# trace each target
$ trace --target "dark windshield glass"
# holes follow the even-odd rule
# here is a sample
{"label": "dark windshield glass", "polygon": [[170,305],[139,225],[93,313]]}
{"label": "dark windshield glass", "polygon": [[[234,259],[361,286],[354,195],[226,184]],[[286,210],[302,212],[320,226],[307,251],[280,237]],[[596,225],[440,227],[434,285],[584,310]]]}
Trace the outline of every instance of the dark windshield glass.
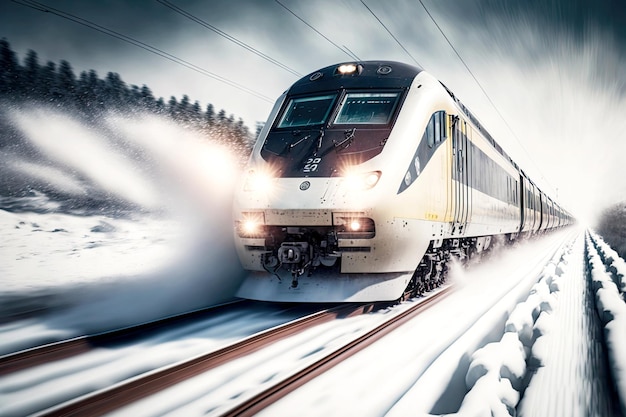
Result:
{"label": "dark windshield glass", "polygon": [[336,96],[333,94],[320,96],[295,98],[291,99],[276,128],[300,127],[310,125],[316,125],[323,124],[326,120],[331,109]]}
{"label": "dark windshield glass", "polygon": [[389,124],[400,95],[397,91],[389,93],[348,93],[344,98],[336,118],[333,124]]}

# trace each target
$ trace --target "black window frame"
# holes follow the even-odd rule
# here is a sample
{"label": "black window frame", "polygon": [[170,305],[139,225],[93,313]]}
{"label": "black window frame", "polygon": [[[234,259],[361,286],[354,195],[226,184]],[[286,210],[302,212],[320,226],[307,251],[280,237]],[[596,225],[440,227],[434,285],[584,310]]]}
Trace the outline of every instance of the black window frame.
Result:
{"label": "black window frame", "polygon": [[[280,131],[313,129],[318,127],[327,125],[335,113],[338,99],[342,95],[336,91],[321,91],[314,94],[308,94],[288,96],[278,115],[275,120],[272,130],[278,130]],[[323,97],[326,96],[333,96],[323,120],[319,123],[298,125],[280,126],[294,101],[308,98]]]}
{"label": "black window frame", "polygon": [[[401,108],[403,102],[406,94],[406,89],[373,89],[343,89],[341,94],[334,106],[335,108],[329,120],[328,126],[340,128],[347,126],[351,126],[359,128],[386,128],[393,125],[397,117],[398,109]],[[395,101],[391,110],[386,123],[357,123],[353,122],[343,123],[335,123],[340,114],[345,101],[350,94],[389,94],[391,93],[396,94]]]}

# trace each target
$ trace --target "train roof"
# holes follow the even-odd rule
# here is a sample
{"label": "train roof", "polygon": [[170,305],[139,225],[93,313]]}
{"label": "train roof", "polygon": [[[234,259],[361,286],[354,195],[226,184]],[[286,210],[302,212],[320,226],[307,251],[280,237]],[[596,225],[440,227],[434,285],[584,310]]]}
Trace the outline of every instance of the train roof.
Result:
{"label": "train roof", "polygon": [[313,72],[294,83],[288,91],[289,94],[304,94],[326,90],[336,90],[342,88],[408,88],[417,74],[423,71],[422,68],[395,61],[350,61],[329,66]]}

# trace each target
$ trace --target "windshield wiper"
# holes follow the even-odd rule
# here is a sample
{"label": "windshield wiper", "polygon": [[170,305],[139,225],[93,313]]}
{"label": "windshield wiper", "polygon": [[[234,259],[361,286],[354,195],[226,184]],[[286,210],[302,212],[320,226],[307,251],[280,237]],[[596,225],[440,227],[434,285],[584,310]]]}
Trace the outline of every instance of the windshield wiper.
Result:
{"label": "windshield wiper", "polygon": [[289,150],[290,150],[298,145],[304,141],[311,137],[311,134],[309,134],[304,136],[295,142],[291,143],[289,146]]}
{"label": "windshield wiper", "polygon": [[344,131],[345,139],[340,142],[335,142],[334,145],[335,148],[340,148],[345,149],[349,147],[352,143],[353,142],[356,130],[356,126],[354,128],[350,130],[350,129]]}
{"label": "windshield wiper", "polygon": [[323,138],[325,134],[325,132],[323,126],[320,130],[318,139],[317,146],[314,152],[313,151],[313,156],[317,156],[317,152],[321,149],[323,141]]}

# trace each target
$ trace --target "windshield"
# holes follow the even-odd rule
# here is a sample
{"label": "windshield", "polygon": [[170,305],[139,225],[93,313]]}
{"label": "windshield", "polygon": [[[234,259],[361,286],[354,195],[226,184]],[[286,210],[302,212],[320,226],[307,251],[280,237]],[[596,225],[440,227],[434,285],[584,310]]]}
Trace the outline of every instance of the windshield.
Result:
{"label": "windshield", "polygon": [[319,96],[295,98],[290,100],[289,104],[285,110],[281,119],[276,128],[300,127],[302,126],[323,124],[326,120],[330,112],[336,96],[334,94]]}
{"label": "windshield", "polygon": [[391,92],[389,93],[350,93],[346,94],[341,104],[340,109],[333,124],[389,124],[394,110],[399,98],[399,92]]}

